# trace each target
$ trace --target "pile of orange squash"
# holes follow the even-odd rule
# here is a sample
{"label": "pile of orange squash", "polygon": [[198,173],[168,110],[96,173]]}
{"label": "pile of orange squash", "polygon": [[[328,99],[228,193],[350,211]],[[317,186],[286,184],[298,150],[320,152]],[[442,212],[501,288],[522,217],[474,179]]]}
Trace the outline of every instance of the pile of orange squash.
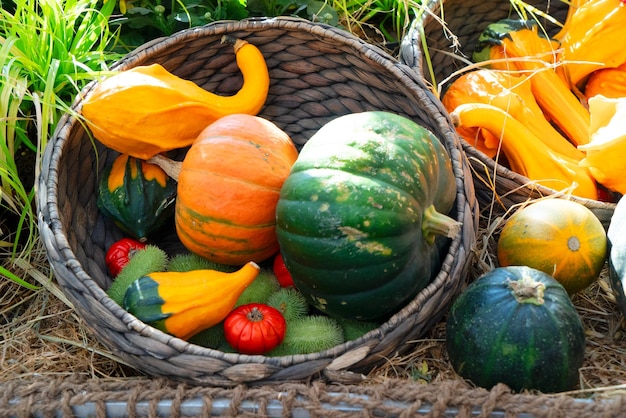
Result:
{"label": "pile of orange squash", "polygon": [[507,19],[492,23],[480,36],[473,58],[479,69],[464,73],[451,84],[442,97],[443,104],[450,113],[460,135],[472,146],[518,173],[541,185],[587,199],[602,200],[607,196],[626,193],[626,159],[626,128],[623,122],[626,118],[626,52],[622,42],[626,35],[626,4],[620,0],[572,0],[562,29],[551,38],[536,21]]}

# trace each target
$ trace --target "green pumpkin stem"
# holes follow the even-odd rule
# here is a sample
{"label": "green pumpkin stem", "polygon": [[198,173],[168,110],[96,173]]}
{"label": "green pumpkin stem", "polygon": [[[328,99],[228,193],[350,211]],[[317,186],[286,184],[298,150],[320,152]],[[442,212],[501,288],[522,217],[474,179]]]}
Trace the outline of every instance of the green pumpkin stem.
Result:
{"label": "green pumpkin stem", "polygon": [[427,242],[432,243],[434,242],[437,235],[442,235],[452,239],[461,231],[461,223],[448,216],[437,211],[434,205],[429,205],[424,211],[422,225],[422,229],[424,238]]}
{"label": "green pumpkin stem", "polygon": [[544,302],[544,292],[546,287],[544,283],[538,282],[529,276],[525,275],[517,281],[511,280],[508,281],[508,286],[512,289],[512,293],[517,301],[520,303],[530,303],[536,305],[542,305]]}

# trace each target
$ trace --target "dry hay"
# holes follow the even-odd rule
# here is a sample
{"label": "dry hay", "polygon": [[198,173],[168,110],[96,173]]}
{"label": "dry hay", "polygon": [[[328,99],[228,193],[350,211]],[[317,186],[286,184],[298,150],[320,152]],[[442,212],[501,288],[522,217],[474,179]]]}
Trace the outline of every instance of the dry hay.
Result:
{"label": "dry hay", "polygon": [[[3,278],[0,282],[0,381],[29,378],[39,376],[85,376],[89,378],[136,378],[144,375],[124,364],[98,342],[85,325],[82,318],[70,308],[55,283],[50,281],[38,291],[29,290]],[[609,396],[626,392],[626,340],[625,323],[616,306],[605,268],[599,280],[583,292],[574,296],[573,301],[583,320],[587,335],[586,357],[581,373],[579,389],[570,393],[574,397]],[[460,379],[453,371],[448,361],[445,346],[445,317],[422,338],[414,342],[410,353],[387,358],[383,365],[371,371],[363,385],[378,384],[390,379],[403,379],[423,383],[437,383]],[[475,251],[475,261],[472,275],[473,279],[495,265],[493,248],[499,227],[497,217],[493,222],[483,221]],[[35,270],[41,275],[51,274],[42,251]],[[28,278],[37,277],[32,271],[15,271]],[[41,281],[41,276],[34,283]]]}

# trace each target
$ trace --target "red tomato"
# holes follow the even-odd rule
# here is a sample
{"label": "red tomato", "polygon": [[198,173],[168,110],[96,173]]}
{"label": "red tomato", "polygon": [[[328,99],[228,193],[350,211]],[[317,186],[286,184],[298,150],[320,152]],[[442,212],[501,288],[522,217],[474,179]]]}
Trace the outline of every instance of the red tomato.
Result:
{"label": "red tomato", "polygon": [[280,311],[268,305],[256,303],[252,303],[237,307],[228,315],[224,321],[224,329],[226,340],[234,349],[243,354],[264,354],[270,351],[277,346],[283,341],[286,330],[286,322]]}
{"label": "red tomato", "polygon": [[280,253],[278,253],[274,259],[273,267],[273,271],[279,282],[281,287],[285,287],[294,286],[294,282],[293,281],[290,273],[288,270]]}
{"label": "red tomato", "polygon": [[116,277],[133,256],[135,252],[146,247],[146,244],[131,238],[122,238],[110,246],[105,257],[105,262],[110,273],[114,277]]}

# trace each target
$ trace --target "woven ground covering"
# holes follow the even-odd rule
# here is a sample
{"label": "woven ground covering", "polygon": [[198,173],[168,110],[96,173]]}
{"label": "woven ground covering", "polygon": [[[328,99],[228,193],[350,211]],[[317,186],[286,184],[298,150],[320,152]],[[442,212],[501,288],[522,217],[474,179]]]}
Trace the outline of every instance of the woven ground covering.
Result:
{"label": "woven ground covering", "polygon": [[92,416],[99,417],[122,416],[168,416],[172,417],[195,416],[305,416],[309,417],[344,416],[370,417],[391,416],[403,417],[422,416],[434,417],[451,416],[465,417],[482,416],[587,417],[621,417],[626,406],[626,396],[614,397],[610,400],[586,401],[564,395],[536,396],[529,394],[513,394],[504,386],[497,386],[490,390],[468,388],[463,382],[453,381],[427,385],[407,382],[400,379],[390,379],[380,384],[360,386],[347,386],[327,385],[322,382],[256,387],[239,386],[229,389],[190,386],[159,379],[116,380],[52,379],[42,377],[33,379],[12,381],[0,385],[0,409],[5,416],[27,417],[34,416]]}
{"label": "woven ground covering", "polygon": [[[315,380],[308,383],[270,386],[222,388],[194,386],[148,377],[119,361],[115,354],[106,350],[85,326],[84,321],[70,306],[54,282],[49,283],[43,263],[39,268],[22,270],[21,276],[46,285],[38,291],[31,291],[5,280],[0,283],[0,417],[63,416],[133,417],[156,416],[323,416],[478,416],[613,417],[626,416],[626,339],[624,321],[618,312],[604,273],[599,281],[573,299],[586,327],[587,347],[579,388],[571,392],[551,395],[534,393],[515,394],[503,385],[489,390],[476,388],[460,379],[450,367],[445,348],[445,317],[420,340],[412,342],[413,346],[407,355],[389,357],[384,364],[373,370],[358,384],[338,386]],[[477,244],[474,277],[493,263],[489,227],[484,224]]]}

